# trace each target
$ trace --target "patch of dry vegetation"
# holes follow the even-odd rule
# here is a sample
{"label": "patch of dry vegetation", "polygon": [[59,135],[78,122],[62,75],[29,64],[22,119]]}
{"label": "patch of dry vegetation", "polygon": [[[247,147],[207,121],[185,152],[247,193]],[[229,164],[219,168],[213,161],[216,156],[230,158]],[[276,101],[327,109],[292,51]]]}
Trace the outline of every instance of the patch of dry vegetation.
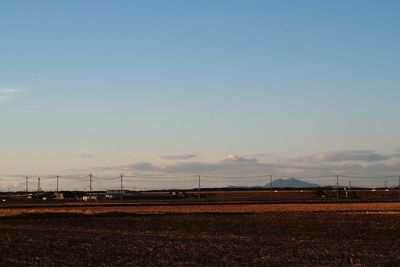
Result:
{"label": "patch of dry vegetation", "polygon": [[96,215],[110,213],[144,214],[177,213],[257,213],[280,212],[376,212],[381,212],[400,213],[400,203],[314,203],[312,204],[240,204],[218,205],[190,205],[136,206],[113,206],[99,207],[93,206],[89,207],[85,206],[79,207],[63,207],[9,208],[0,209],[0,217],[6,217],[22,215],[37,214],[71,214]]}

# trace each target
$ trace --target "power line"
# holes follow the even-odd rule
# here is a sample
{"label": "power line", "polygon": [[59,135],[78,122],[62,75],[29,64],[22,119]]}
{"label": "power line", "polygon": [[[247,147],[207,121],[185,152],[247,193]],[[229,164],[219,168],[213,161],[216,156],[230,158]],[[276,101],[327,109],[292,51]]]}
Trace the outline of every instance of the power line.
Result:
{"label": "power line", "polygon": [[[400,178],[396,175],[374,176],[362,176],[352,175],[339,174],[335,175],[316,175],[312,176],[280,175],[273,175],[274,179],[281,178],[289,178],[291,177],[299,179],[320,179],[322,184],[332,181],[331,182],[333,186],[333,179],[336,179],[336,187],[338,187],[338,181],[340,178],[343,183],[343,178],[350,184],[376,184],[387,187],[392,186],[397,183],[397,178],[399,178],[398,184],[400,189]],[[186,179],[194,179],[200,175],[188,175],[190,174],[181,175],[156,175],[142,174],[126,175],[122,174],[119,176],[111,176],[95,177],[99,183],[103,183],[107,181],[119,180],[120,184],[119,188],[122,196],[124,178],[125,179],[133,179],[147,183],[163,183],[161,182],[170,183],[181,183],[181,181],[187,183],[192,182],[192,180],[183,180]],[[212,184],[219,183],[223,183],[230,180],[242,179],[243,180],[240,182],[255,183],[259,180],[267,178],[273,174],[266,175],[228,176],[222,176],[209,174],[205,174],[200,176],[204,186],[204,182]],[[60,191],[59,184],[59,179],[62,177],[58,174],[54,176],[47,175],[38,177],[38,191],[41,191],[40,179],[43,177],[47,178],[56,177],[56,193]],[[89,194],[92,195],[93,191],[93,180],[94,176],[91,172],[89,175]],[[78,176],[74,175],[62,176],[66,179],[70,179],[74,178],[78,180],[85,178],[81,175]],[[29,176],[25,176],[25,192],[29,194]],[[219,179],[226,179],[226,181],[219,181]]]}
{"label": "power line", "polygon": [[[138,178],[159,179],[179,178],[195,178],[199,175],[184,175],[186,176],[178,175],[174,175],[164,176],[158,175],[160,176],[150,175],[126,175],[123,177],[132,178]],[[207,177],[205,176],[201,175],[204,177]]]}
{"label": "power line", "polygon": [[339,175],[340,177],[347,178],[354,178],[358,179],[356,178],[363,179],[379,179],[392,178],[396,178],[397,176],[398,175],[384,176],[353,176],[343,175]]}
{"label": "power line", "polygon": [[202,177],[210,178],[225,179],[244,179],[249,178],[247,179],[260,178],[264,178],[265,176],[266,175],[252,176],[224,176],[208,175],[202,175]]}

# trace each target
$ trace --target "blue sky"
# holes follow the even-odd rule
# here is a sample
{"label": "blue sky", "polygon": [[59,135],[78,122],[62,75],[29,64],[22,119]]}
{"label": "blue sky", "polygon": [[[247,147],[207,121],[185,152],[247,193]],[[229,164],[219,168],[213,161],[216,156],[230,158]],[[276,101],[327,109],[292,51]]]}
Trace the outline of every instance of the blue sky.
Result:
{"label": "blue sky", "polygon": [[[400,5],[398,1],[352,1],[4,1],[0,3],[0,158],[2,175],[29,174],[36,175],[77,170],[84,172],[109,167],[133,166],[131,172],[138,172],[136,164],[147,163],[159,170],[160,166],[179,166],[183,164],[224,164],[227,158],[241,163],[238,159],[257,160],[257,166],[247,172],[257,173],[275,171],[272,167],[258,165],[303,160],[302,164],[313,165],[320,155],[362,155],[352,160],[323,162],[329,166],[319,172],[334,172],[346,162],[350,166],[341,172],[353,172],[352,163],[363,166],[357,173],[394,173],[400,171],[399,154],[400,74],[400,34]],[[215,171],[238,172],[229,166]],[[318,170],[305,168],[297,171],[314,173]],[[365,153],[377,160],[366,160]],[[372,168],[370,164],[379,164],[382,168]]]}

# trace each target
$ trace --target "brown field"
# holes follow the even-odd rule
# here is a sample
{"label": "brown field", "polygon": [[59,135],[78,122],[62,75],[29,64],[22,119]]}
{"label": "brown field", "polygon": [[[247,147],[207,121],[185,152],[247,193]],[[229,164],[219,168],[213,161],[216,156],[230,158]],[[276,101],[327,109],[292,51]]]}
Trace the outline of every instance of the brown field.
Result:
{"label": "brown field", "polygon": [[141,214],[180,213],[257,213],[280,212],[373,212],[400,213],[400,202],[385,202],[381,203],[311,203],[307,204],[301,203],[293,204],[225,204],[189,205],[169,205],[168,203],[164,205],[138,205],[118,206],[118,203],[107,206],[98,206],[94,203],[89,206],[82,204],[82,206],[72,206],[66,205],[49,207],[49,206],[42,207],[38,206],[34,208],[29,208],[10,206],[1,206],[0,213],[0,217],[4,217],[34,214],[72,214],[95,215],[111,213]]}
{"label": "brown field", "polygon": [[32,215],[21,217],[0,217],[0,266],[164,266],[325,266],[400,266],[400,214],[377,214],[322,212],[280,212],[272,211],[268,213],[194,213],[151,215],[118,214],[88,215]]}

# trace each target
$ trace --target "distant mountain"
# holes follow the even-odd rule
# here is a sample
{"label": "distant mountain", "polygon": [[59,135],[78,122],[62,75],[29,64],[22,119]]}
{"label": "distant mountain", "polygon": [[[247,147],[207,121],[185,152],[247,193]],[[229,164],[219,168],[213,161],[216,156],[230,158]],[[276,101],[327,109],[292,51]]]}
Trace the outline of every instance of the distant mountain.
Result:
{"label": "distant mountain", "polygon": [[[273,180],[272,182],[272,187],[274,188],[311,188],[320,187],[320,185],[312,183],[310,183],[300,180],[293,178],[289,178],[287,179],[281,179]],[[271,183],[267,183],[264,187],[269,188],[271,187]]]}

